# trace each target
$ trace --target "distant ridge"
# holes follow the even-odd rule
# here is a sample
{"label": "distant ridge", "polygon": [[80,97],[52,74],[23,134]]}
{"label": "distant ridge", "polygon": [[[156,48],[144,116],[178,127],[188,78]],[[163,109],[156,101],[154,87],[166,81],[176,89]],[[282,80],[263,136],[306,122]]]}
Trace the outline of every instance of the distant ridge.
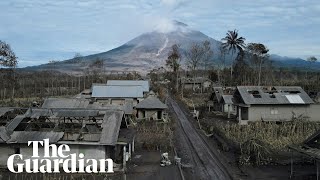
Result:
{"label": "distant ridge", "polygon": [[[53,65],[47,64],[24,68],[27,70],[45,70],[54,68],[56,70],[63,72],[80,72],[87,68],[97,59],[103,60],[107,70],[133,71],[146,72],[152,69],[157,68],[164,67],[167,56],[170,49],[173,44],[180,44],[182,54],[186,51],[191,44],[195,42],[201,42],[207,40],[211,43],[214,53],[213,61],[217,61],[219,58],[219,47],[221,46],[221,42],[214,39],[206,35],[199,31],[191,29],[187,24],[177,21],[173,21],[171,25],[171,30],[167,32],[163,32],[156,30],[142,34],[122,45],[118,47],[108,51],[81,57],[80,61],[75,62],[73,59],[62,61]],[[292,58],[275,55],[271,55],[270,59],[274,61],[274,65],[281,67],[294,68],[301,69],[310,68],[310,64],[304,60],[299,58]],[[234,58],[231,58],[231,54],[226,55],[226,64],[229,65]],[[320,70],[320,63],[316,62],[312,67],[313,70]]]}

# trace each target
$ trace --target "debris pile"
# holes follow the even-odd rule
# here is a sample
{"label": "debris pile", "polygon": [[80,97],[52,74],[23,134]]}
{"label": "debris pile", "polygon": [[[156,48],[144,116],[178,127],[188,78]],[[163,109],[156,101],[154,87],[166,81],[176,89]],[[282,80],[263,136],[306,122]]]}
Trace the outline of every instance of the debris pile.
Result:
{"label": "debris pile", "polygon": [[160,163],[160,166],[163,167],[171,165],[171,161],[169,160],[169,156],[167,152],[162,154],[161,153],[161,157],[162,159]]}

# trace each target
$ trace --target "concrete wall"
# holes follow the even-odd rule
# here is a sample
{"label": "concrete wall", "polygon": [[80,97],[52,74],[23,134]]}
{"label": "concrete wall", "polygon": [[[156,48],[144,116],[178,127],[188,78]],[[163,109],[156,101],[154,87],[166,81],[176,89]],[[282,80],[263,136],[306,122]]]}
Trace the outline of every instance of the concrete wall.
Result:
{"label": "concrete wall", "polygon": [[120,106],[124,105],[126,100],[133,100],[133,106],[136,106],[138,103],[139,102],[143,100],[143,98],[137,98],[139,99],[131,98],[112,98],[108,99],[98,99],[95,101],[100,102],[106,104],[118,105],[122,105]]}
{"label": "concrete wall", "polygon": [[246,108],[242,108],[241,111],[242,120],[257,121],[263,120],[268,121],[287,121],[292,120],[293,116],[297,117],[301,116],[308,117],[310,121],[320,121],[320,105],[316,104],[317,105],[252,105],[252,106],[248,108],[248,117],[247,119],[244,110]]}
{"label": "concrete wall", "polygon": [[[147,118],[158,119],[158,111],[161,111],[161,115],[162,113],[161,117],[163,117],[163,110],[155,110],[143,109],[139,109],[137,110],[138,114],[138,118]],[[144,115],[145,113],[145,117]]]}
{"label": "concrete wall", "polygon": [[[236,112],[236,107],[232,105],[230,105],[229,109],[230,107],[230,114],[234,114],[235,116]],[[228,113],[228,104],[223,104],[223,108],[222,112],[227,113]]]}

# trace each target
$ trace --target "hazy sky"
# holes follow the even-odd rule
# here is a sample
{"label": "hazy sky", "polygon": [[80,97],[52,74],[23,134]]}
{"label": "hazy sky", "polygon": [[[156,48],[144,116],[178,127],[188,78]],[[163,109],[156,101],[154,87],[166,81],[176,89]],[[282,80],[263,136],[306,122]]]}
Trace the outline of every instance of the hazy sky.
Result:
{"label": "hazy sky", "polygon": [[228,30],[238,29],[240,35],[245,37],[248,42],[261,42],[268,46],[272,54],[304,58],[311,55],[320,56],[320,0],[242,0],[238,1],[232,0],[89,0],[0,0],[0,15],[1,19],[0,32],[0,39],[10,44],[18,57],[20,62],[20,67],[44,63],[50,60],[63,60],[71,58],[78,52],[84,55],[106,51],[116,47],[145,32],[151,31],[156,28],[163,30],[170,29],[170,20],[176,20],[186,23],[192,28],[198,30],[215,39],[220,40]]}

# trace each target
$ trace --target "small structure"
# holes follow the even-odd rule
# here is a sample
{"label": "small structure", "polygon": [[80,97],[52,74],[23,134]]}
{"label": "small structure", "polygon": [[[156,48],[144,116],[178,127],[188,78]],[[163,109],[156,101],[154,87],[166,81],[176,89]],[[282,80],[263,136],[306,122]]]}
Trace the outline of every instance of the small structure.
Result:
{"label": "small structure", "polygon": [[223,107],[221,103],[223,94],[223,88],[221,87],[213,87],[213,91],[211,96],[210,98],[210,102],[211,100],[213,105],[213,109],[214,111],[218,111],[222,112]]}
{"label": "small structure", "polygon": [[139,103],[135,108],[137,110],[137,114],[136,115],[138,119],[143,119],[158,120],[162,120],[164,117],[164,110],[168,108],[166,104],[162,103],[158,98],[153,96],[149,96],[144,100]]}
{"label": "small structure", "polygon": [[234,88],[230,87],[213,87],[213,92],[211,96],[209,102],[211,103],[208,105],[212,105],[215,112],[216,111],[222,112],[224,113],[228,113],[228,118],[230,118],[230,115],[233,114],[235,115],[236,113],[236,109],[234,105],[232,100],[233,96]]}
{"label": "small structure", "polygon": [[213,83],[210,79],[203,77],[188,78],[184,77],[185,78],[181,78],[180,81],[182,87],[187,90],[199,91],[202,92],[206,91],[211,88],[211,87]]}
{"label": "small structure", "polygon": [[231,114],[235,114],[236,110],[235,109],[235,105],[234,107],[232,99],[234,97],[231,95],[222,95],[221,101],[222,107],[222,112],[228,113],[228,117],[229,119]]}
{"label": "small structure", "polygon": [[[316,179],[319,179],[319,170],[320,152],[320,131],[318,131],[312,135],[308,138],[301,144],[297,145],[293,145],[289,146],[289,148],[291,151],[292,152],[297,152],[301,154],[306,157],[308,157],[314,160],[316,164]],[[294,175],[293,166],[293,158],[291,155],[291,168],[290,177],[291,179]]]}
{"label": "small structure", "polygon": [[83,90],[80,94],[76,95],[76,97],[74,98],[83,99],[91,99],[92,92],[91,89],[87,89]]}
{"label": "small structure", "polygon": [[315,104],[305,91],[301,87],[291,86],[276,86],[272,87],[250,86],[238,86],[233,96],[233,99],[237,108],[237,117],[240,124],[246,124],[250,121],[290,121],[294,119],[301,118],[307,119],[313,121],[319,121],[320,113],[320,106]]}

